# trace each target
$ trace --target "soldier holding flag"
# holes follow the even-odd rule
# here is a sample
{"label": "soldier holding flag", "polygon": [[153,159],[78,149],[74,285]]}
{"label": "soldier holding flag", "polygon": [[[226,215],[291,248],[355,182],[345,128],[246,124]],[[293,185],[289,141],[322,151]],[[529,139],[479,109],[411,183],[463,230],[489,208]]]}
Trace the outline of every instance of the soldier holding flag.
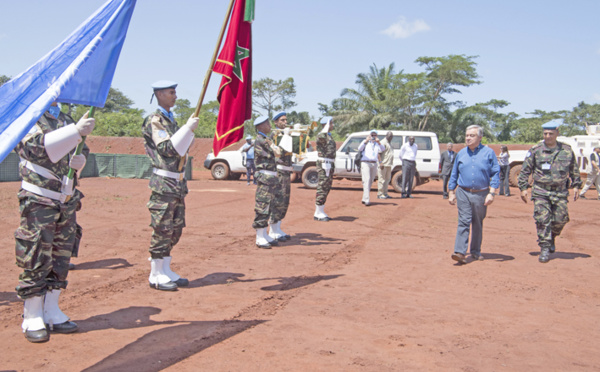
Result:
{"label": "soldier holding flag", "polygon": [[[19,169],[23,181],[18,195],[20,207],[21,223],[15,232],[17,265],[24,270],[19,277],[19,284],[16,289],[19,297],[25,300],[22,328],[27,340],[31,342],[44,342],[49,340],[48,330],[58,333],[69,333],[77,331],[77,324],[73,322],[60,310],[58,303],[61,290],[66,289],[69,264],[72,253],[77,251],[82,233],[81,227],[77,223],[76,214],[81,208],[82,193],[75,188],[68,196],[64,191],[64,178],[71,168],[78,171],[84,168],[89,150],[85,146],[82,155],[71,155],[72,150],[81,142],[83,137],[91,133],[95,125],[95,120],[86,113],[76,125],[73,119],[61,111],[54,102],[15,149],[21,158]],[[75,177],[74,184],[78,183]]]}
{"label": "soldier holding flag", "polygon": [[157,111],[145,119],[142,130],[145,142],[146,151],[154,167],[149,186],[152,191],[151,197],[147,205],[151,215],[151,225],[153,232],[149,250],[151,257],[151,270],[149,281],[151,287],[159,290],[174,291],[179,287],[189,286],[189,281],[171,270],[171,251],[180,239],[185,222],[185,197],[188,193],[187,182],[184,176],[188,150],[194,139],[193,130],[197,128],[200,119],[193,116],[188,119],[187,123],[180,128],[170,110],[175,104],[177,83],[169,81],[158,81],[151,86],[157,98],[159,106]]}

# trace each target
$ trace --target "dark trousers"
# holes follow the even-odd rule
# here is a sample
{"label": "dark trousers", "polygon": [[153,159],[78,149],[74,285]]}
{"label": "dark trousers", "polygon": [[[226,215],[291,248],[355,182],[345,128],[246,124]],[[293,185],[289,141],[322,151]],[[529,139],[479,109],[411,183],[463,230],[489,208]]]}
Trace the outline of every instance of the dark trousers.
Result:
{"label": "dark trousers", "polygon": [[509,183],[509,179],[510,165],[502,165],[504,166],[500,166],[500,170],[499,179],[500,177],[499,195],[510,195]]}
{"label": "dark trousers", "polygon": [[412,193],[412,189],[413,181],[416,171],[416,162],[409,160],[402,160],[402,196],[409,197]]}
{"label": "dark trousers", "polygon": [[[254,159],[246,159],[247,180],[248,184],[249,183],[251,179],[251,178],[254,174],[256,170],[255,165]],[[256,184],[256,178],[254,178],[254,184]]]}
{"label": "dark trousers", "polygon": [[443,196],[448,196],[448,185],[449,179],[451,175],[450,174],[448,175],[444,175],[442,176],[443,184]]}

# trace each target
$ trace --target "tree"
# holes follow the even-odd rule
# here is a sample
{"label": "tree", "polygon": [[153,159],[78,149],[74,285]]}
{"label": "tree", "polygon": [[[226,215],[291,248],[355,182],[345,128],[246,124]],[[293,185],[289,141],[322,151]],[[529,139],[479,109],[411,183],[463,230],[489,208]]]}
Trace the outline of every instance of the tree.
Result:
{"label": "tree", "polygon": [[460,86],[466,87],[482,83],[476,79],[479,77],[475,69],[476,63],[472,61],[477,56],[452,55],[444,57],[420,57],[415,62],[425,67],[427,86],[427,100],[424,101],[425,114],[419,123],[418,130],[425,130],[430,115],[435,108],[442,108],[445,104],[445,100],[444,95],[456,93],[462,93],[455,87]]}
{"label": "tree", "polygon": [[263,78],[257,81],[253,82],[253,104],[266,112],[268,117],[272,118],[274,113],[296,106],[295,102],[291,100],[296,94],[296,90],[293,78],[290,77],[284,80],[280,80],[276,81],[270,78]]}
{"label": "tree", "polygon": [[6,83],[11,80],[11,78],[7,76],[3,75],[0,75],[0,86],[4,85]]}
{"label": "tree", "polygon": [[592,124],[600,122],[600,104],[587,104],[584,102],[580,102],[577,106],[573,108],[571,112],[567,113],[564,117],[564,127],[561,126],[560,131],[562,135],[569,136],[579,134],[585,134],[585,129],[586,123]]}
{"label": "tree", "polygon": [[[203,104],[199,113],[199,124],[194,133],[196,137],[207,138],[213,137],[215,133],[217,118],[220,106],[218,101],[214,100]],[[189,118],[195,111],[195,107],[190,107],[190,101],[186,99],[177,99],[175,107],[173,109],[174,114],[175,112],[176,119],[180,125],[185,124]]]}

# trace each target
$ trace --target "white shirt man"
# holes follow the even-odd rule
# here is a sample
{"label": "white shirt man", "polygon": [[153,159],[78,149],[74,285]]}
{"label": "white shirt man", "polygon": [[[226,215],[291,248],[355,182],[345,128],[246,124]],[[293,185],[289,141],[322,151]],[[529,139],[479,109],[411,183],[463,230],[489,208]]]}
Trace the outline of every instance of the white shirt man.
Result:
{"label": "white shirt man", "polygon": [[359,145],[358,151],[362,151],[361,166],[361,174],[363,185],[363,192],[362,203],[367,206],[370,205],[370,189],[376,175],[378,162],[378,154],[383,151],[385,151],[385,147],[380,142],[377,136],[377,131],[372,131],[368,137]]}
{"label": "white shirt man", "polygon": [[416,171],[416,158],[418,147],[415,143],[415,139],[413,136],[409,136],[407,142],[401,147],[399,156],[402,161],[402,198],[412,198],[412,187],[413,181]]}

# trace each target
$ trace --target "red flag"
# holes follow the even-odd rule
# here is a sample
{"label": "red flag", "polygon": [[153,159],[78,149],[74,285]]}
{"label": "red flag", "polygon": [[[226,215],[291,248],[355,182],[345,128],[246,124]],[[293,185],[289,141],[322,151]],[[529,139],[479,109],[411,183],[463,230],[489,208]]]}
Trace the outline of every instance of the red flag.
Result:
{"label": "red flag", "polygon": [[[251,37],[251,23],[253,16],[253,11],[254,0],[236,0],[233,9],[226,40],[213,69],[214,72],[223,76],[217,98],[220,102],[220,106],[213,145],[213,151],[216,156],[224,148],[240,140],[244,133],[244,122],[251,118],[252,112]],[[247,11],[249,16],[244,18]]]}

